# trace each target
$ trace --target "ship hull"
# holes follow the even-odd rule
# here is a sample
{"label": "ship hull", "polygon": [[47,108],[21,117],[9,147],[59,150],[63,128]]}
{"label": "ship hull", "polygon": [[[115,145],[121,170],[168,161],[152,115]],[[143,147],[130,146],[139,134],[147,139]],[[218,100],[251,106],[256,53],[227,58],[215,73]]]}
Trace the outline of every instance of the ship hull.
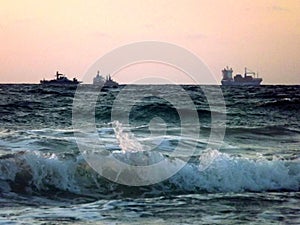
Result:
{"label": "ship hull", "polygon": [[58,85],[56,86],[65,85],[76,85],[80,84],[80,82],[74,81],[66,81],[60,82],[55,80],[53,81],[54,80],[49,81],[43,80],[39,82],[41,83],[39,84],[48,85]]}
{"label": "ship hull", "polygon": [[263,81],[259,79],[259,80],[248,81],[247,83],[247,81],[241,82],[242,81],[226,80],[222,80],[221,82],[223,86],[260,86],[261,82]]}

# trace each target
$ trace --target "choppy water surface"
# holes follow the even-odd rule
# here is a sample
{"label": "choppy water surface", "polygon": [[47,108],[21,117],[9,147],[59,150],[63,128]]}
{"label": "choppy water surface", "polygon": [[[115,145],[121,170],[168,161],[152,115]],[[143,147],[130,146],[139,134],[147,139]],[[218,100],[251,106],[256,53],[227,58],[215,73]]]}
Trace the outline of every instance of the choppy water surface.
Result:
{"label": "choppy water surface", "polygon": [[[99,175],[86,161],[76,142],[85,141],[74,137],[82,136],[84,131],[76,129],[72,126],[72,111],[75,87],[45,87],[38,85],[0,85],[0,223],[51,224],[61,223],[70,224],[115,224],[239,224],[243,223],[266,224],[277,223],[300,224],[300,124],[300,86],[222,87],[226,106],[226,112],[220,109],[221,99],[215,99],[214,107],[210,107],[203,91],[204,88],[213,92],[217,87],[182,86],[191,98],[199,118],[199,134],[195,139],[193,135],[182,136],[180,112],[184,112],[188,118],[184,127],[192,133],[196,122],[189,118],[189,110],[186,102],[169,102],[168,99],[180,99],[176,86],[129,86],[123,104],[115,104],[123,88],[99,92],[95,112],[95,128],[101,144],[95,148],[104,148],[109,152],[109,156],[130,164],[144,163],[144,159],[154,162],[165,160],[165,170],[176,167],[186,160],[184,153],[196,145],[196,150],[188,162],[178,173],[166,180],[149,186],[127,186],[113,182]],[[211,131],[219,133],[226,125],[226,133],[220,149],[213,148],[208,144]],[[87,85],[84,93],[87,104],[96,89]],[[226,121],[212,122],[212,115],[226,115]],[[146,97],[137,102],[132,101],[137,92],[144,93]],[[76,111],[86,115],[92,112],[86,106]],[[117,117],[120,121],[110,119],[112,107],[116,109]],[[180,142],[180,157],[171,154],[178,147]],[[129,115],[122,114],[126,106],[131,109]],[[128,116],[129,125],[119,122]]]}

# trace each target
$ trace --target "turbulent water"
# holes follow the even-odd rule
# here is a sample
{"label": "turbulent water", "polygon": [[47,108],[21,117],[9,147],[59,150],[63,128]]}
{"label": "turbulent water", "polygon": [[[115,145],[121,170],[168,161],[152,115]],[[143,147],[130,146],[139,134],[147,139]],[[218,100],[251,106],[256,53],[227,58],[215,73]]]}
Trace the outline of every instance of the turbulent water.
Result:
{"label": "turbulent water", "polygon": [[[191,100],[194,110],[190,109],[187,102],[182,100],[177,86],[130,86],[98,92],[93,86],[84,86],[81,96],[84,101],[81,105],[76,105],[74,99],[76,87],[46,87],[39,85],[0,85],[0,224],[58,224],[189,224],[239,224],[243,223],[262,224],[300,224],[300,218],[300,86],[222,87],[226,110],[222,109],[222,99],[216,97],[210,102],[206,93],[214,93],[220,87],[212,86],[183,86],[183,91]],[[136,166],[164,161],[162,172],[179,167],[178,172],[166,179],[154,184],[129,186],[102,176],[86,161],[85,152],[77,147],[81,145],[92,146],[94,150],[105,149],[105,156],[98,153],[97,157],[109,157]],[[92,115],[96,135],[74,126],[74,113],[83,117]],[[93,104],[92,96],[98,95],[94,111],[85,105]],[[147,175],[137,178],[138,174],[130,179],[150,179]],[[216,133],[219,139],[210,140],[211,133]],[[125,87],[127,91],[120,102],[117,97],[125,92]],[[136,95],[145,96],[137,101],[133,101]],[[193,155],[185,155],[194,148]],[[180,154],[172,154],[178,148]],[[116,168],[112,164],[110,174]],[[120,170],[118,176],[127,173]],[[197,122],[192,116],[197,114]],[[181,116],[185,116],[184,124]],[[187,132],[183,136],[183,129]]]}

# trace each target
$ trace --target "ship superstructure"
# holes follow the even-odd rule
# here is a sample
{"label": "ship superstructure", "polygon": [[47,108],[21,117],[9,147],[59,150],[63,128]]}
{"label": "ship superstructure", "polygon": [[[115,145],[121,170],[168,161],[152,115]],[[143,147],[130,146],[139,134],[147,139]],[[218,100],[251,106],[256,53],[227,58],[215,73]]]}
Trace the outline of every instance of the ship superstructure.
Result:
{"label": "ship superstructure", "polygon": [[102,75],[101,76],[99,71],[98,70],[96,77],[94,77],[93,81],[93,85],[102,86],[108,88],[116,88],[120,85],[117,82],[112,79],[110,75],[106,76],[106,77],[105,79]]}

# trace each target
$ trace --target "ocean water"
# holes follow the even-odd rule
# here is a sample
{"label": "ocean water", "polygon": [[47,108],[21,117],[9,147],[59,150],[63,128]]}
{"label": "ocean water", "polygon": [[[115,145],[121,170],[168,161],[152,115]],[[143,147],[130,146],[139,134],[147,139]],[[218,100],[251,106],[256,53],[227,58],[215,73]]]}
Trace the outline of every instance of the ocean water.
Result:
{"label": "ocean water", "polygon": [[[219,86],[182,86],[183,90],[190,99],[196,109],[191,111],[187,102],[182,101],[177,86],[164,85],[158,86],[127,86],[122,99],[117,100],[126,88],[99,91],[91,86],[85,85],[81,94],[85,104],[80,107],[74,105],[75,87],[45,87],[38,85],[0,85],[0,224],[249,224],[300,224],[300,86],[221,87],[226,107],[225,112],[220,98],[208,101],[206,93],[215,93]],[[136,186],[129,186],[102,176],[85,160],[84,153],[77,145],[93,145],[93,149],[105,149],[108,156],[132,165],[142,165],[145,161],[155,163],[164,159],[164,171],[183,165],[178,172],[166,179],[150,185]],[[96,136],[74,126],[74,112],[83,116],[94,115],[94,126]],[[97,102],[93,111],[86,107],[97,92]],[[79,137],[88,135],[88,141],[97,139],[101,145],[87,143],[86,139]],[[196,113],[199,124],[195,123],[192,111]],[[216,133],[218,138],[210,140],[211,133]],[[137,101],[133,101],[136,95],[143,96]],[[185,155],[193,148],[193,155]],[[183,125],[181,115],[182,111],[185,118]],[[180,154],[172,154],[178,148]],[[142,177],[138,179],[148,179],[151,177]],[[183,136],[183,127],[186,132]]]}

